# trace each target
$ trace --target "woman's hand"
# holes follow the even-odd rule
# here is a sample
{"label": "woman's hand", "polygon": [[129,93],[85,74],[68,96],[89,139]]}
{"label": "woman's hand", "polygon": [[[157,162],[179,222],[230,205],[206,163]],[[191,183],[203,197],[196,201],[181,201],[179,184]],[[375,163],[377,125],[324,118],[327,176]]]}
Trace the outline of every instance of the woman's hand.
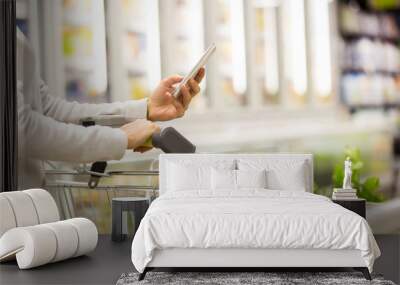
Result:
{"label": "woman's hand", "polygon": [[150,97],[148,103],[148,119],[152,121],[165,121],[175,119],[183,116],[189,105],[193,97],[199,93],[200,89],[199,85],[205,74],[205,69],[201,68],[195,77],[189,81],[186,85],[181,88],[181,92],[176,99],[172,95],[174,91],[174,85],[178,84],[184,78],[177,75],[168,77],[162,80],[154,92]]}
{"label": "woman's hand", "polygon": [[123,125],[120,129],[126,133],[128,141],[127,149],[132,149],[135,151],[143,152],[147,151],[151,149],[151,147],[143,146],[147,139],[151,137],[153,133],[161,131],[160,129],[156,124],[151,122],[144,119],[139,119],[130,123]]}

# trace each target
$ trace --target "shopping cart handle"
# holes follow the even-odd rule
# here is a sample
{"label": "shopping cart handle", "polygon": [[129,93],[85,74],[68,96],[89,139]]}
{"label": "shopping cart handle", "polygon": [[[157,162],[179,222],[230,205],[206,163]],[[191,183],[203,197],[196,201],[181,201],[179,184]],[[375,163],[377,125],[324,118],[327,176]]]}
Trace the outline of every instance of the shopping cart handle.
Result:
{"label": "shopping cart handle", "polygon": [[165,153],[194,153],[196,150],[196,146],[193,144],[180,133],[172,127],[167,127],[162,129],[159,133],[154,133],[150,139],[146,141],[145,146],[152,146],[161,149]]}
{"label": "shopping cart handle", "polygon": [[90,171],[87,172],[91,174],[88,184],[88,187],[93,189],[93,188],[97,187],[98,184],[101,177],[109,175],[105,174],[104,173],[107,166],[107,162],[105,161],[97,161],[99,162],[94,162],[91,167]]}
{"label": "shopping cart handle", "polygon": [[[153,147],[161,149],[164,153],[194,153],[196,150],[196,146],[194,145],[175,129],[171,127],[164,128],[158,133],[153,134],[152,137],[143,145],[146,146]],[[97,187],[99,183],[100,177],[110,176],[104,172],[107,166],[107,161],[99,161],[93,163],[90,170],[86,172],[91,175],[88,183],[88,187],[93,189]],[[114,126],[117,124],[122,122],[123,116],[106,116],[94,117],[89,117],[84,119],[80,122],[83,126],[88,127],[96,125],[103,125]]]}
{"label": "shopping cart handle", "polygon": [[[88,187],[93,189],[94,188],[98,185],[100,178],[108,175],[104,174],[104,173],[107,166],[107,162],[105,161],[97,161],[99,162],[94,162],[91,167],[90,171],[86,172],[90,174],[90,178],[88,182]],[[89,117],[81,120],[80,122],[84,127],[88,127],[96,125],[96,118]],[[111,117],[109,118],[114,118],[111,116],[103,116],[106,118]],[[104,124],[107,125],[109,124]]]}

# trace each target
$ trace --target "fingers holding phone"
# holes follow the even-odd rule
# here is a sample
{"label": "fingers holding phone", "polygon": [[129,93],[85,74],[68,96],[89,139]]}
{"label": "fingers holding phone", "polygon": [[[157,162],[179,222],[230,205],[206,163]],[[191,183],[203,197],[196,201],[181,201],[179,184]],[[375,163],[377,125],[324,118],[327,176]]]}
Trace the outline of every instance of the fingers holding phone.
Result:
{"label": "fingers holding phone", "polygon": [[205,68],[203,67],[201,67],[198,72],[194,78],[195,82],[196,81],[199,85],[203,79],[205,75]]}
{"label": "fingers holding phone", "polygon": [[204,78],[205,70],[204,68],[201,68],[197,74],[194,78],[189,80],[186,85],[182,86],[179,94],[178,95],[177,100],[179,100],[185,110],[187,110],[191,101],[193,97],[200,93],[201,89],[200,84],[203,78]]}
{"label": "fingers holding phone", "polygon": [[191,79],[190,81],[189,79],[188,85],[190,90],[190,94],[193,96],[194,96],[200,92],[200,88],[199,84],[195,79]]}
{"label": "fingers holding phone", "polygon": [[179,76],[173,76],[163,80],[161,82],[154,92],[150,97],[148,101],[148,119],[152,121],[164,121],[182,117],[190,104],[192,98],[200,92],[200,83],[204,77],[205,73],[204,67],[211,55],[215,52],[216,48],[215,44],[211,44],[191,71],[183,78]]}
{"label": "fingers holding phone", "polygon": [[183,79],[178,85],[176,88],[175,92],[173,94],[174,97],[177,98],[181,92],[181,87],[186,86],[191,79],[195,79],[196,75],[200,80],[205,75],[201,73],[205,72],[200,70],[203,69],[206,64],[208,60],[215,51],[216,50],[216,46],[213,42],[208,48],[205,53],[204,53],[196,64],[191,70]]}

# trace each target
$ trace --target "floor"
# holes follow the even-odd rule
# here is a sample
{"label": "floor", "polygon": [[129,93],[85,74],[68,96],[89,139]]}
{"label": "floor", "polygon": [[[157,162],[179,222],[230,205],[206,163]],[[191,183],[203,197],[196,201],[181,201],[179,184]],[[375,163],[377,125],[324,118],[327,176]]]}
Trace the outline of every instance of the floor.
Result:
{"label": "floor", "polygon": [[[121,273],[135,271],[130,260],[130,249],[131,241],[129,240],[119,243],[115,243],[111,242],[110,236],[100,236],[98,245],[96,250],[87,256],[80,257],[28,270],[19,270],[15,262],[9,262],[0,265],[0,285],[19,284],[115,284]],[[398,284],[400,283],[400,235],[377,235],[376,239],[382,251],[382,256],[376,261],[375,265],[374,272],[383,274],[385,278],[393,281]]]}
{"label": "floor", "polygon": [[376,261],[374,267],[374,271],[384,275],[385,279],[391,280],[397,284],[400,284],[400,234],[395,235],[376,235],[375,237],[381,251],[381,256]]}
{"label": "floor", "polygon": [[113,243],[110,236],[99,236],[99,241],[96,250],[91,253],[87,256],[83,256],[72,259],[59,262],[28,270],[19,270],[15,262],[9,262],[0,265],[0,285],[19,284],[115,284],[121,274],[125,272],[133,272],[134,268],[130,260],[130,253],[131,239],[120,243]]}

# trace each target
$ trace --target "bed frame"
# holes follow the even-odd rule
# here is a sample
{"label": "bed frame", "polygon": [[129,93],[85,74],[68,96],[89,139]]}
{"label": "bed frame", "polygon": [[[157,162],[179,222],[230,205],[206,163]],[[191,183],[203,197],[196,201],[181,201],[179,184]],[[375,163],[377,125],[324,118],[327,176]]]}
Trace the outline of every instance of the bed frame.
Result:
{"label": "bed frame", "polygon": [[[145,269],[139,276],[139,280],[143,280],[148,271],[159,268],[230,268],[236,271],[245,271],[251,268],[311,268],[352,268],[363,273],[364,277],[368,280],[372,279],[359,250],[340,250],[318,249],[275,249],[221,248],[200,249],[194,248],[171,248],[169,249],[156,250],[152,260]],[[161,154],[160,159],[160,195],[164,194],[166,182],[166,162],[172,160],[192,159],[196,157],[206,158],[211,160],[225,158],[247,158],[251,157],[258,158],[283,159],[304,160],[308,166],[308,170],[305,188],[307,192],[312,192],[313,178],[313,163],[311,154],[203,154]]]}
{"label": "bed frame", "polygon": [[260,268],[258,269],[269,268],[336,268],[341,267],[352,268],[363,273],[364,277],[368,280],[372,279],[359,250],[330,250],[308,249],[239,249],[235,248],[219,249],[195,249],[171,248],[173,249],[156,250],[152,260],[145,269],[139,276],[139,280],[143,280],[147,272],[157,268],[231,268],[237,271],[245,271],[248,269]]}

